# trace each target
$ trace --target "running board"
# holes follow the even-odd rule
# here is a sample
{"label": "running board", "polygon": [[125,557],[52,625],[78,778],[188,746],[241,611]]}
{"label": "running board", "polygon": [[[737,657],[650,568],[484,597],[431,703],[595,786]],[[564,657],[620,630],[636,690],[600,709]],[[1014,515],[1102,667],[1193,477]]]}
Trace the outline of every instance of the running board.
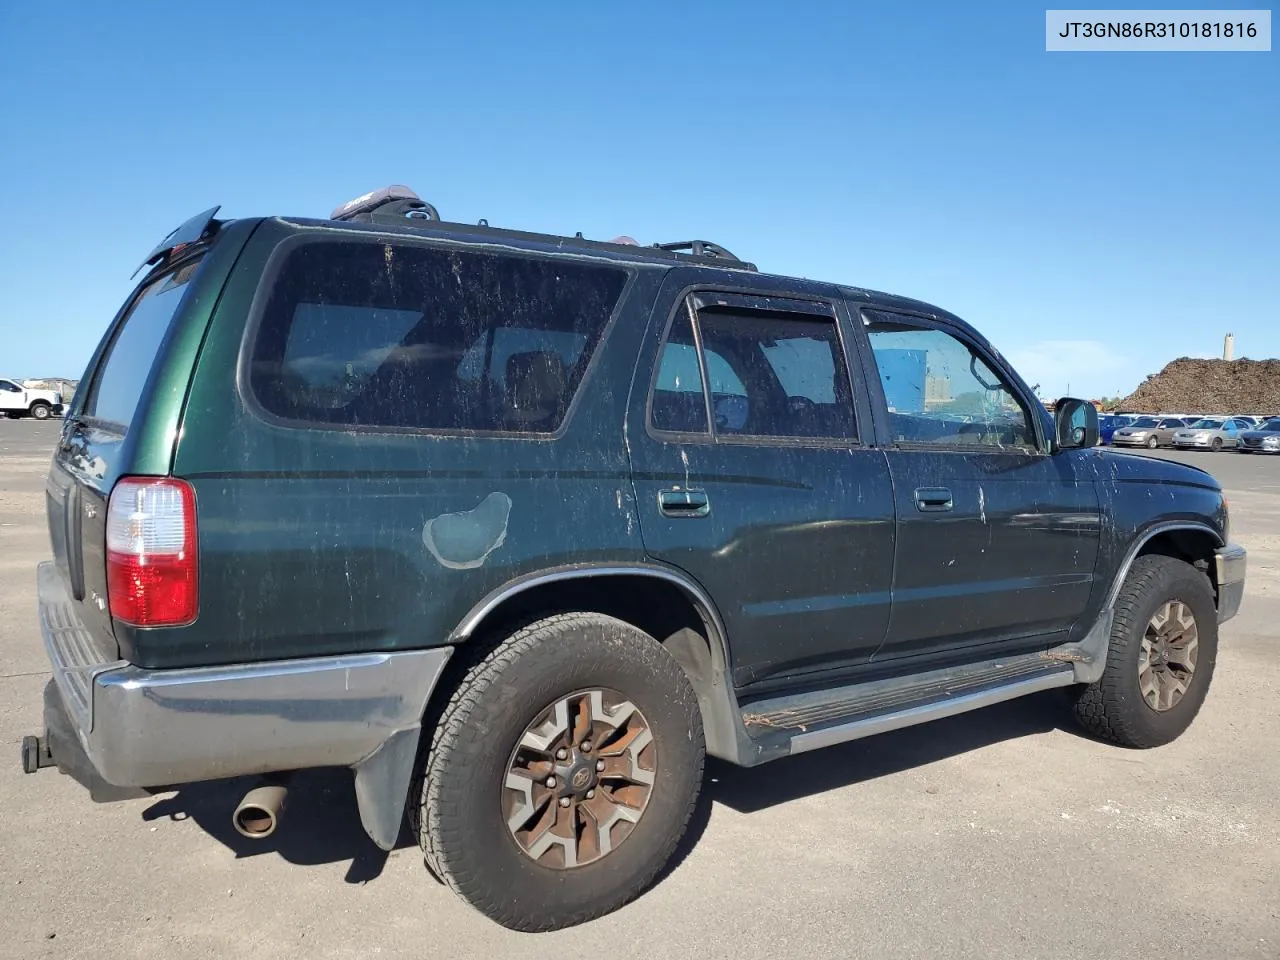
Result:
{"label": "running board", "polygon": [[753,702],[741,708],[744,728],[755,749],[752,765],[784,755],[801,753],[844,742],[955,715],[1025,695],[1075,683],[1073,664],[1048,658],[1045,654],[1035,654],[825,690]]}

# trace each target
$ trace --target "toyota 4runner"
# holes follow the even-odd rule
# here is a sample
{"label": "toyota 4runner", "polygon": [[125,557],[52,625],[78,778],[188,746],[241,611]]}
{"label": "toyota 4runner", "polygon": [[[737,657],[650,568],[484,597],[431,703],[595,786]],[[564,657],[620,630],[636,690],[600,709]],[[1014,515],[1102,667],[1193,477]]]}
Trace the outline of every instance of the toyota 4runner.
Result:
{"label": "toyota 4runner", "polygon": [[217,207],[180,226],[146,258],[149,270],[101,339],[64,424],[46,486],[53,559],[37,569],[39,617],[53,673],[45,692],[43,733],[23,740],[24,768],[59,767],[100,798],[241,774],[264,777],[231,815],[246,837],[274,831],[292,770],[349,766],[363,826],[375,844],[390,850],[407,820],[433,872],[488,917],[519,930],[553,929],[610,912],[644,890],[675,851],[700,791],[705,753],[747,767],[1052,688],[1067,688],[1085,730],[1127,748],[1164,745],[1186,730],[1209,691],[1221,623],[1236,614],[1244,590],[1245,552],[1228,541],[1228,508],[1218,483],[1191,466],[1099,449],[1094,406],[1064,398],[1050,416],[1004,358],[972,327],[933,305],[864,289],[764,274],[711,242],[641,246],[448,223],[406,188],[355,199],[328,218],[215,219]]}

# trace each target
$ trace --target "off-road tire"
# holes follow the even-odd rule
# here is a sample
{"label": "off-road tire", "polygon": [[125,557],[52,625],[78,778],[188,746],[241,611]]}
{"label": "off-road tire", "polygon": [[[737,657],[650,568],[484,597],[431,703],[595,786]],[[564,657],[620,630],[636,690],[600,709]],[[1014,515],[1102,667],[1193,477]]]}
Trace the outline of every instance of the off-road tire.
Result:
{"label": "off-road tire", "polygon": [[47,420],[51,415],[51,407],[46,403],[40,401],[31,404],[29,411],[31,417],[38,420]]}
{"label": "off-road tire", "polygon": [[[1077,720],[1091,735],[1130,748],[1150,748],[1172,742],[1188,728],[1207,696],[1215,664],[1218,644],[1217,614],[1213,588],[1207,576],[1186,562],[1168,557],[1151,555],[1135,559],[1116,603],[1106,666],[1102,677],[1082,690],[1073,707]],[[1180,701],[1167,711],[1157,711],[1146,703],[1139,689],[1138,664],[1143,636],[1153,615],[1168,600],[1180,600],[1190,608],[1196,622],[1199,643],[1197,663],[1188,688]]]}
{"label": "off-road tire", "polygon": [[[702,784],[705,747],[697,699],[680,665],[655,639],[624,621],[593,613],[566,613],[533,622],[505,639],[465,674],[438,720],[420,772],[419,808],[412,817],[429,869],[465,901],[501,925],[520,931],[546,931],[578,924],[613,911],[642,893],[671,858],[688,825]],[[513,750],[529,724],[558,699],[590,687],[616,690],[642,711],[656,743],[656,777],[648,803],[630,835],[599,860],[572,869],[553,869],[531,859],[517,843],[502,816],[501,792]]]}

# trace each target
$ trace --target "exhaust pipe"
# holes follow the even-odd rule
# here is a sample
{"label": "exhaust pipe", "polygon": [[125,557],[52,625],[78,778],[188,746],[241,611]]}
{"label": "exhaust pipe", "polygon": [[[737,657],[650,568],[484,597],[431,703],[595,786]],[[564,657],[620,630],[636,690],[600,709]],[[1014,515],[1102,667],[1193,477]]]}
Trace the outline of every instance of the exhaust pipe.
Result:
{"label": "exhaust pipe", "polygon": [[284,810],[288,789],[287,779],[262,780],[259,785],[248,791],[233,813],[233,824],[238,833],[249,839],[263,839],[275,832]]}

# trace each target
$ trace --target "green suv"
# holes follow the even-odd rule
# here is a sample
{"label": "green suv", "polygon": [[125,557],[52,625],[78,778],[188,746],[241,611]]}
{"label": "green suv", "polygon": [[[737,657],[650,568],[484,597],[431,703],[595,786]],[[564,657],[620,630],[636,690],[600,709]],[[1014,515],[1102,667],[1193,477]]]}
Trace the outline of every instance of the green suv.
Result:
{"label": "green suv", "polygon": [[40,623],[54,675],[45,692],[45,731],[23,741],[24,768],[60,767],[102,799],[239,774],[263,777],[230,815],[245,837],[274,832],[293,770],[350,766],[362,824],[373,842],[390,850],[407,818],[434,873],[488,917],[521,930],[554,929],[607,913],[642,892],[671,857],[699,796],[705,753],[746,767],[1051,688],[1068,688],[1086,730],[1132,748],[1168,743],[1189,725],[1208,693],[1221,622],[1236,614],[1244,589],[1245,551],[1229,543],[1227,506],[1217,482],[1190,466],[1098,449],[1095,408],[1067,398],[1050,415],[1002,356],[961,319],[919,301],[828,283],[767,275],[711,242],[642,246],[449,223],[404,187],[359,197],[324,220],[280,217],[217,221],[215,207],[180,226],[147,257],[148,271],[102,338],[66,417],[46,485],[54,559],[37,570]]}

